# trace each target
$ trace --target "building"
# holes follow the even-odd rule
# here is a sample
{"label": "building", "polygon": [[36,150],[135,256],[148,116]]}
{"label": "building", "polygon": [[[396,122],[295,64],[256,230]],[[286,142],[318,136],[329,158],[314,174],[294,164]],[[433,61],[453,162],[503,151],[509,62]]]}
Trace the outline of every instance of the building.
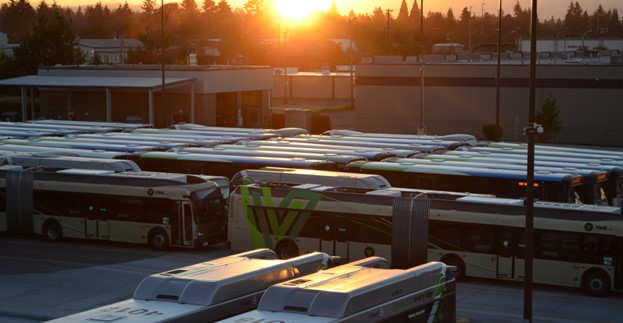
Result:
{"label": "building", "polygon": [[[82,120],[123,122],[128,120],[150,123],[157,127],[164,127],[177,122],[188,122],[221,126],[260,127],[269,127],[271,118],[269,110],[273,76],[271,67],[232,66],[166,66],[148,65],[117,65],[111,66],[99,65],[97,66],[65,66],[43,67],[38,70],[38,74],[10,79],[0,80],[0,86],[19,86],[22,90],[22,115],[24,120],[38,117]],[[29,99],[36,88],[39,92],[40,102],[40,111],[28,110]]]}
{"label": "building", "polygon": [[[410,133],[425,132],[431,134],[464,133],[471,134],[483,139],[483,125],[496,123],[496,80],[497,64],[493,61],[446,63],[361,64],[357,66],[355,112],[356,130],[365,132]],[[561,143],[613,146],[623,146],[623,128],[620,123],[623,112],[623,64],[610,64],[608,57],[602,60],[590,58],[566,63],[550,58],[539,59],[536,78],[536,109],[538,113],[544,99],[550,95],[558,101],[562,130],[555,137],[555,143]],[[528,125],[529,89],[529,65],[526,61],[505,61],[500,67],[500,90],[499,121],[504,130],[502,140],[511,141],[524,141],[523,128]]]}
{"label": "building", "polygon": [[144,47],[143,43],[140,40],[134,39],[114,38],[116,39],[79,39],[78,45],[88,63],[93,63],[96,59],[97,56],[102,64],[123,64],[127,57],[129,51],[139,49]]}

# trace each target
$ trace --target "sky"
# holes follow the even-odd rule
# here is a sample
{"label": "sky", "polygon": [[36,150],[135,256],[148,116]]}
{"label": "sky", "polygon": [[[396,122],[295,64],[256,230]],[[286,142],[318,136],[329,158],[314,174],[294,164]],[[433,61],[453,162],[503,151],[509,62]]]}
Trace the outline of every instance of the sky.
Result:
{"label": "sky", "polygon": [[[537,9],[540,19],[563,18],[571,2],[578,2],[582,8],[592,14],[597,8],[600,3],[605,10],[612,9],[618,9],[619,15],[623,15],[623,0],[539,0],[537,4]],[[479,16],[484,12],[497,15],[499,1],[493,0],[423,0],[424,12],[432,11],[446,13],[449,8],[453,10],[455,17],[459,16],[464,7],[471,7],[474,15]],[[341,14],[346,16],[351,9],[357,14],[372,13],[376,7],[380,7],[384,10],[393,10],[397,13],[403,0],[334,0]],[[143,0],[55,0],[61,6],[93,5],[99,1],[109,6],[109,8],[114,8],[126,1],[132,6],[140,6]],[[531,7],[532,0],[500,0],[505,13],[512,13],[512,8],[518,1],[524,10]],[[332,0],[287,0],[287,2],[299,2],[307,6],[311,3],[323,10],[327,10]],[[247,0],[226,0],[233,8],[242,7]],[[407,5],[410,11],[415,0],[406,0]],[[29,0],[34,7],[41,1],[38,0]],[[165,3],[172,2],[181,2],[181,0],[164,0]],[[204,0],[195,0],[200,7]],[[422,0],[417,0],[418,7]],[[218,3],[221,0],[214,0]]]}

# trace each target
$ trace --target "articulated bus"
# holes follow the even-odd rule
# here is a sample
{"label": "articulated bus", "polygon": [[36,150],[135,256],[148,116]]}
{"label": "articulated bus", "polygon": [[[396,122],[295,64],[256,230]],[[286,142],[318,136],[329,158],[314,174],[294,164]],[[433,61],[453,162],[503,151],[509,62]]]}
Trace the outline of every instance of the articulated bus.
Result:
{"label": "articulated bus", "polygon": [[[364,157],[355,155],[323,153],[295,152],[287,151],[280,151],[268,149],[240,149],[222,148],[218,145],[213,147],[198,147],[176,148],[169,150],[180,153],[190,153],[214,155],[225,155],[246,156],[267,157],[290,158],[302,158],[323,160],[327,160],[336,163],[338,170],[343,168],[348,164],[355,161],[367,161]],[[240,145],[230,145],[233,146],[244,147]]]}
{"label": "articulated bus", "polygon": [[[563,172],[566,168],[573,169],[579,168],[583,169],[602,170],[608,171],[608,185],[605,186],[606,196],[611,206],[620,206],[623,199],[623,162],[617,162],[613,159],[605,158],[592,159],[588,158],[560,157],[550,156],[534,155],[534,164],[539,166],[560,167]],[[485,158],[497,163],[507,163],[527,165],[527,155],[483,152],[461,151],[449,151],[444,154],[424,158],[465,160],[473,158]]]}
{"label": "articulated bus", "polygon": [[225,231],[227,218],[225,200],[217,184],[194,175],[145,172],[116,172],[107,170],[70,169],[50,170],[40,167],[29,168],[13,165],[0,166],[0,199],[1,203],[0,220],[4,230],[29,232],[33,231],[51,241],[57,241],[63,238],[92,239],[144,244],[160,249],[170,246],[183,247],[198,247],[225,240]]}
{"label": "articulated bus", "polygon": [[[469,167],[459,167],[405,164],[386,162],[355,162],[346,166],[345,171],[349,172],[379,174],[386,178],[393,186],[437,190],[490,194],[500,197],[517,198],[525,197],[527,173],[515,170],[503,170]],[[581,203],[578,192],[585,183],[581,175],[547,172],[534,172],[534,196],[537,200],[568,203]]]}
{"label": "articulated bus", "polygon": [[[556,153],[564,152],[568,153],[572,156],[575,156],[577,154],[600,155],[612,156],[614,158],[623,159],[623,152],[614,150],[601,149],[595,148],[586,148],[562,146],[540,145],[535,145],[535,151],[537,154],[551,152],[558,152]],[[527,151],[528,147],[527,144],[518,143],[492,142],[485,147],[500,149],[513,149]]]}
{"label": "articulated bus", "polygon": [[35,140],[42,141],[48,141],[60,143],[78,143],[87,145],[91,143],[100,144],[125,145],[136,146],[149,146],[153,149],[158,150],[165,150],[189,145],[187,143],[180,141],[162,140],[142,141],[123,138],[117,138],[109,136],[96,135],[100,137],[85,137],[78,135],[70,134],[62,137],[54,136],[47,136],[39,137]]}
{"label": "articulated bus", "polygon": [[276,259],[275,253],[267,249],[259,249],[232,255],[148,276],[137,287],[132,298],[53,320],[48,322],[66,323],[71,322],[140,322],[212,322],[255,309],[264,292],[272,285],[292,279],[300,278],[331,266],[331,260],[328,255],[316,252],[285,260]]}
{"label": "articulated bus", "polygon": [[375,133],[361,132],[350,130],[338,129],[340,130],[329,130],[324,132],[323,135],[334,136],[346,136],[380,138],[398,138],[407,139],[432,140],[453,141],[466,143],[471,146],[475,146],[479,143],[475,136],[467,134],[432,135],[397,134],[381,133]]}
{"label": "articulated bus", "polygon": [[[571,151],[555,150],[546,150],[542,149],[538,151],[535,150],[535,155],[554,158],[572,158],[590,159],[596,162],[603,159],[618,163],[619,165],[623,164],[623,156],[606,151],[579,151],[575,152]],[[462,147],[456,150],[459,151],[463,151],[491,153],[498,153],[511,154],[525,156],[527,154],[526,150],[514,149],[483,147]]]}
{"label": "articulated bus", "polygon": [[150,152],[126,155],[125,157],[136,162],[142,170],[195,174],[209,174],[223,176],[230,178],[240,171],[246,169],[255,169],[269,166],[329,170],[337,170],[337,164],[327,160],[296,158],[263,157],[251,156],[239,156],[223,154],[221,155],[214,155],[190,153],[180,153],[168,151],[169,152]]}
{"label": "articulated bus", "polygon": [[[282,257],[318,250],[351,261],[374,255],[386,258],[391,262],[394,228],[393,223],[394,215],[392,205],[395,198],[409,197],[413,193],[396,189],[392,191],[386,189],[366,192],[344,192],[337,190],[314,191],[305,187],[265,186],[252,184],[239,186],[230,196],[228,242],[234,250],[247,250],[264,247],[273,249]],[[534,283],[580,288],[592,296],[605,296],[611,291],[623,291],[623,218],[619,207],[543,202],[536,201],[534,205]],[[458,194],[432,194],[428,216],[428,261],[440,261],[457,268],[457,277],[476,277],[520,281],[524,279],[525,211],[524,200]]]}
{"label": "articulated bus", "polygon": [[373,174],[363,174],[333,171],[329,171],[306,169],[299,169],[275,167],[266,167],[259,169],[249,169],[243,170],[237,173],[231,178],[230,182],[232,189],[240,185],[254,183],[274,183],[292,185],[309,183],[336,187],[351,188],[355,190],[368,190],[390,188],[391,184],[382,176]]}
{"label": "articulated bus", "polygon": [[168,128],[179,130],[192,130],[207,131],[230,132],[241,132],[260,133],[264,132],[275,133],[280,136],[294,136],[304,134],[309,134],[308,130],[301,128],[292,127],[275,129],[253,128],[228,127],[224,127],[218,126],[218,127],[187,123],[181,123],[172,125]]}
{"label": "articulated bus", "polygon": [[50,147],[35,146],[15,145],[2,143],[0,139],[0,151],[4,153],[25,153],[49,155],[68,156],[96,158],[109,159],[120,158],[126,155],[126,153],[114,151],[93,150]]}
{"label": "articulated bus", "polygon": [[79,142],[65,141],[61,142],[45,140],[42,140],[38,138],[32,138],[28,139],[4,139],[0,141],[2,144],[17,145],[47,147],[55,148],[74,149],[99,150],[108,151],[112,151],[128,153],[135,152],[155,150],[154,146],[142,144],[141,145],[127,144],[118,144],[94,142]]}
{"label": "articulated bus", "polygon": [[371,138],[335,138],[328,136],[314,135],[305,135],[301,136],[289,137],[285,140],[302,144],[310,144],[342,147],[347,146],[347,147],[368,148],[378,148],[385,149],[387,148],[403,150],[407,150],[430,153],[440,151],[445,151],[447,147],[433,143],[411,143],[406,140],[405,141],[395,140],[391,141],[389,137],[386,141],[376,141]]}
{"label": "articulated bus", "polygon": [[84,139],[108,140],[138,142],[176,143],[179,146],[202,147],[214,146],[220,144],[234,142],[227,140],[223,140],[223,138],[206,138],[201,136],[187,137],[175,137],[144,134],[122,132],[124,133],[113,132],[108,133],[82,134],[70,135],[74,138]]}
{"label": "articulated bus", "polygon": [[[563,162],[536,160],[534,162],[535,167],[546,167],[556,169],[561,172],[571,173],[578,170],[600,171],[605,171],[608,175],[608,180],[602,185],[606,198],[608,204],[612,206],[621,206],[621,201],[623,201],[623,167],[593,163]],[[460,155],[443,154],[439,155],[430,155],[422,158],[438,161],[444,160],[445,161],[460,162],[481,163],[499,165],[505,164],[526,166],[527,162],[527,158],[507,158],[507,155],[501,154],[488,154],[483,156],[475,155]]]}
{"label": "articulated bus", "polygon": [[260,147],[264,149],[282,149],[290,151],[316,151],[328,153],[345,154],[350,154],[362,156],[369,160],[381,160],[385,158],[394,156],[405,157],[409,157],[417,155],[420,151],[413,149],[398,149],[387,147],[380,147],[376,145],[369,147],[365,147],[354,145],[337,145],[307,142],[290,141],[289,139],[280,139],[276,140],[239,141],[233,146],[238,145],[252,147]]}
{"label": "articulated bus", "polygon": [[[609,182],[608,173],[603,170],[569,169],[562,169],[555,167],[535,166],[535,172],[545,172],[569,174],[576,174],[582,176],[584,183],[579,187],[576,190],[580,197],[580,201],[587,204],[608,205],[608,200],[604,188]],[[491,162],[492,163],[463,161],[462,162],[431,158],[417,159],[404,159],[390,158],[383,161],[399,163],[402,165],[436,165],[454,167],[468,167],[492,169],[507,170],[515,170],[525,172],[527,171],[526,165],[507,164]]]}
{"label": "articulated bus", "polygon": [[344,135],[333,132],[328,135],[312,135],[298,136],[304,138],[328,140],[348,141],[359,142],[372,142],[386,144],[400,144],[436,147],[442,147],[445,149],[453,150],[457,148],[466,146],[471,147],[469,143],[463,140],[446,140],[421,137],[410,135],[394,136],[390,134],[382,135],[369,134],[367,135]]}
{"label": "articulated bus", "polygon": [[267,289],[255,310],[220,321],[229,323],[242,322],[307,323],[350,322],[354,323],[367,322],[420,322],[451,323],[456,322],[456,307],[455,282],[450,269],[444,263],[432,262],[406,269],[388,269],[384,259],[377,257],[371,257],[358,262],[335,267],[313,274],[274,285]]}
{"label": "articulated bus", "polygon": [[4,152],[0,150],[0,165],[17,165],[25,167],[44,167],[48,169],[61,169],[74,168],[85,169],[110,170],[115,172],[130,171],[140,171],[139,166],[132,161],[128,160],[94,158],[51,155],[33,155],[25,153]]}
{"label": "articulated bus", "polygon": [[276,133],[270,132],[248,132],[241,128],[241,131],[237,132],[231,131],[207,130],[186,130],[164,129],[153,129],[142,128],[131,131],[134,133],[156,135],[164,135],[174,137],[196,136],[219,137],[233,137],[241,139],[245,139],[262,140],[272,138],[278,136]]}

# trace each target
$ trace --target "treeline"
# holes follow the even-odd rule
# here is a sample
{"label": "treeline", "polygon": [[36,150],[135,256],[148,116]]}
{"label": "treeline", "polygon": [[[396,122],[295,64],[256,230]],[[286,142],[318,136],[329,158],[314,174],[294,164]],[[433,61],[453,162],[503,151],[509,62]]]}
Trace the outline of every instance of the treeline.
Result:
{"label": "treeline", "polygon": [[[10,0],[0,6],[0,30],[8,35],[9,42],[20,44],[14,58],[2,57],[1,76],[11,75],[34,74],[38,65],[73,64],[85,63],[85,58],[74,48],[78,38],[129,38],[141,40],[145,45],[145,50],[132,52],[126,63],[149,63],[184,64],[189,53],[198,53],[199,64],[236,63],[279,66],[286,58],[289,66],[297,66],[303,70],[318,69],[323,63],[348,64],[351,54],[329,39],[353,39],[358,50],[354,55],[413,55],[430,52],[432,43],[449,42],[475,45],[498,40],[498,11],[476,16],[465,7],[457,16],[451,9],[446,12],[427,12],[424,18],[423,43],[420,37],[420,13],[417,0],[412,1],[411,7],[403,0],[399,11],[391,11],[378,7],[371,13],[356,16],[353,12],[341,16],[334,2],[327,12],[319,13],[304,23],[288,25],[277,20],[270,0],[249,0],[240,8],[232,8],[226,0],[204,0],[200,3],[194,0],[183,0],[179,3],[165,3],[164,8],[155,0],[143,0],[139,11],[132,10],[127,3],[110,8],[100,2],[73,10],[42,1],[35,7],[27,0]],[[571,2],[564,19],[540,18],[537,35],[541,39],[578,38],[589,30],[593,31],[588,37],[623,37],[623,25],[616,9],[605,9],[600,5],[592,14],[584,10],[578,2]],[[528,39],[531,13],[517,2],[511,12],[502,14],[502,42],[514,43],[520,37]],[[220,52],[218,56],[207,55],[201,49],[212,45]]]}

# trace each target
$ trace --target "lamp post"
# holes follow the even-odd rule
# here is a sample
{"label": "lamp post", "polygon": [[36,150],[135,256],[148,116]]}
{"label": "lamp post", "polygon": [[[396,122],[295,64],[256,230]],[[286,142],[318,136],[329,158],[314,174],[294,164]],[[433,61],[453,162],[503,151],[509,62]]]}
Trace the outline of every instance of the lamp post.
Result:
{"label": "lamp post", "polygon": [[288,29],[285,29],[284,32],[283,53],[284,74],[283,86],[284,94],[284,104],[287,104],[287,64],[286,60],[287,56],[287,46],[286,48],[287,41],[287,37]]}
{"label": "lamp post", "polygon": [[[161,96],[161,109],[162,121],[164,125],[165,119],[165,89],[166,84],[165,77],[165,71],[164,48],[164,38],[165,40],[164,33],[164,0],[161,0],[161,57],[160,55],[161,63],[161,85],[162,89]],[[153,125],[154,120],[150,120]]]}
{"label": "lamp post", "polygon": [[420,125],[418,129],[418,134],[424,134],[425,132],[423,119],[424,113],[424,64],[423,60],[424,40],[424,19],[423,0],[421,0],[420,3],[420,65],[421,63],[420,70],[421,74],[420,95]]}
{"label": "lamp post", "polygon": [[496,86],[496,101],[495,124],[495,131],[494,135],[496,141],[499,141],[501,133],[500,128],[500,93],[501,71],[501,44],[502,22],[502,0],[499,0],[498,30],[497,49],[497,63]]}
{"label": "lamp post", "polygon": [[357,17],[353,17],[349,19],[349,43],[350,65],[350,106],[351,110],[354,109],[354,86],[353,53],[353,46],[352,33],[352,22],[357,19],[355,18]]}
{"label": "lamp post", "polygon": [[586,50],[584,45],[584,41],[585,37],[587,34],[592,32],[592,30],[586,30],[582,35],[581,40],[581,44],[583,56],[584,58],[586,55]]}

